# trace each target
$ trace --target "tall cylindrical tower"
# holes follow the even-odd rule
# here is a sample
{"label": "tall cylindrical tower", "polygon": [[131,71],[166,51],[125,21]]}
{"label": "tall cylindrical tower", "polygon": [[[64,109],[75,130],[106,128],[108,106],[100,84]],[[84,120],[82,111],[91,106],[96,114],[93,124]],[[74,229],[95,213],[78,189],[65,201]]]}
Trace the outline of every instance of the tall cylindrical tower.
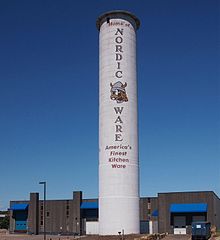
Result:
{"label": "tall cylindrical tower", "polygon": [[138,19],[131,13],[124,11],[112,11],[104,14],[97,19],[97,27],[100,32],[99,39],[100,44],[99,53],[99,231],[100,235],[116,235],[123,230],[125,234],[135,233],[139,233],[139,171],[138,148],[137,100],[136,52],[136,31],[139,27],[140,23]]}

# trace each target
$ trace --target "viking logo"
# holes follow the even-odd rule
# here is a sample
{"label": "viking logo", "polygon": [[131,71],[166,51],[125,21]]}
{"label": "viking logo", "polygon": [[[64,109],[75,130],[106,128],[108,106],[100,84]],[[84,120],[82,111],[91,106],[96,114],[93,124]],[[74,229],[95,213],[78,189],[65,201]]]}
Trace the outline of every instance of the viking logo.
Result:
{"label": "viking logo", "polygon": [[115,83],[114,84],[110,83],[111,89],[111,97],[110,95],[111,100],[116,100],[117,103],[127,102],[128,100],[128,99],[125,88],[126,88],[127,84],[128,83],[123,84],[119,81]]}

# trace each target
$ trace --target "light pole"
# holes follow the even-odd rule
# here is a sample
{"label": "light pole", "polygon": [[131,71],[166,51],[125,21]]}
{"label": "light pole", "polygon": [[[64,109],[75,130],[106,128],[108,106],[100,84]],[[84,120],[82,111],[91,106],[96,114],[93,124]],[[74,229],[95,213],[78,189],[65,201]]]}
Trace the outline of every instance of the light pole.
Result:
{"label": "light pole", "polygon": [[46,181],[42,181],[44,182],[40,182],[38,183],[44,185],[44,202],[43,203],[44,211],[43,216],[44,214],[43,218],[44,226],[44,240],[46,240]]}

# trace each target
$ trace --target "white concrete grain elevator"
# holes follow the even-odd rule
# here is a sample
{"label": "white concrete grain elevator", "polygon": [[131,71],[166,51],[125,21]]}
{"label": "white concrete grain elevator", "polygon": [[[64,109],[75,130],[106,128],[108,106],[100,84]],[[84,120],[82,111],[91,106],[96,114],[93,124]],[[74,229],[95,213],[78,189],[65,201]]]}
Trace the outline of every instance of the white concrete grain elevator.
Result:
{"label": "white concrete grain elevator", "polygon": [[139,233],[139,170],[138,147],[137,101],[137,86],[136,63],[136,32],[140,25],[139,20],[132,14],[126,11],[122,11],[118,10],[105,13],[97,19],[97,27],[99,31],[99,115],[99,235],[116,235],[120,232],[124,232],[124,234]]}

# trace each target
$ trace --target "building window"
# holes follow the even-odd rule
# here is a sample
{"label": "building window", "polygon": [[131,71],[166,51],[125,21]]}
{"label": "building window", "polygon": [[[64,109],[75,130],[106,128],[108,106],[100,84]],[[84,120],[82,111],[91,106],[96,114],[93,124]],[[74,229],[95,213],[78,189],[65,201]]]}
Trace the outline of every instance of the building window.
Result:
{"label": "building window", "polygon": [[40,209],[43,210],[43,206],[42,204]]}
{"label": "building window", "polygon": [[48,211],[46,216],[49,217],[50,214],[49,213]]}
{"label": "building window", "polygon": [[40,221],[40,225],[43,225],[43,221]]}

